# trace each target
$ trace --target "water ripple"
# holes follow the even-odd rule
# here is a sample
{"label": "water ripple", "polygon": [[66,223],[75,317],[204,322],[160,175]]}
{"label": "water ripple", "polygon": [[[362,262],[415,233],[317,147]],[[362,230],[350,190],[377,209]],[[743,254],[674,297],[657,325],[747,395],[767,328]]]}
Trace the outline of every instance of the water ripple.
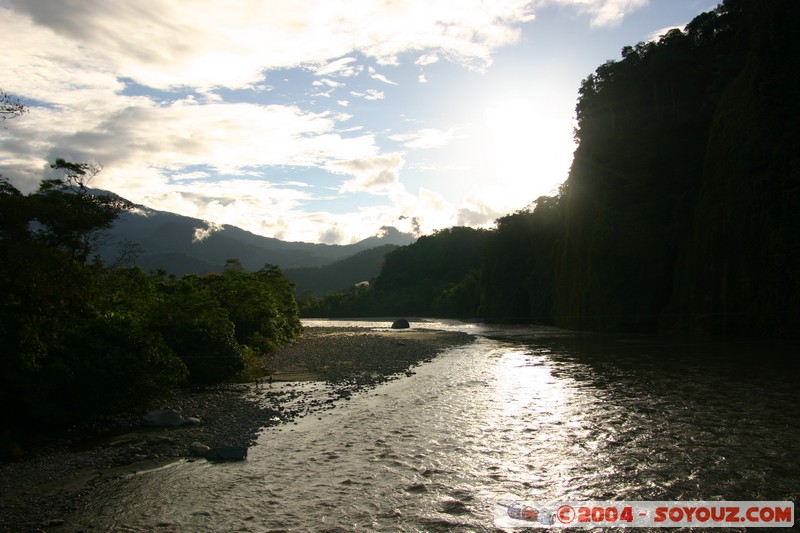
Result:
{"label": "water ripple", "polygon": [[798,391],[787,372],[755,372],[745,358],[711,359],[697,357],[697,350],[641,341],[599,346],[567,335],[525,336],[516,329],[511,339],[481,338],[473,345],[457,348],[418,368],[414,376],[385,384],[371,392],[355,396],[343,406],[299,421],[294,427],[266,429],[245,463],[219,464],[192,462],[110,483],[67,522],[71,527],[109,531],[390,531],[497,531],[491,524],[496,501],[511,498],[534,500],[584,499],[671,500],[679,499],[782,500],[797,496],[800,476],[800,418],[797,413]]}

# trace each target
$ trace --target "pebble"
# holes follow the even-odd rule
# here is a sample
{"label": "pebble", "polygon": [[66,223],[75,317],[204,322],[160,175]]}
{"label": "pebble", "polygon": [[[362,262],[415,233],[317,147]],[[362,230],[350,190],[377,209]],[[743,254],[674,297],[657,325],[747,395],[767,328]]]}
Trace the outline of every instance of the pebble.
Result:
{"label": "pebble", "polygon": [[[415,339],[403,339],[401,345],[393,334],[377,334],[357,328],[308,328],[302,337],[276,351],[272,358],[287,366],[301,363],[327,380],[329,397],[323,401],[296,402],[296,409],[281,409],[281,403],[303,396],[293,383],[276,384],[259,390],[258,402],[244,398],[258,389],[252,384],[227,385],[195,391],[177,391],[160,400],[159,405],[192,415],[184,425],[166,429],[143,428],[117,436],[101,444],[84,449],[79,439],[56,442],[45,448],[31,452],[28,458],[17,462],[0,464],[0,531],[20,531],[35,530],[51,520],[63,520],[52,527],[64,524],[63,519],[48,519],[53,516],[68,516],[77,503],[113,476],[97,476],[77,489],[43,491],[38,488],[59,479],[67,480],[81,471],[102,471],[114,466],[129,465],[143,460],[178,456],[187,453],[191,444],[245,446],[254,444],[262,427],[289,423],[307,414],[335,408],[339,399],[350,400],[352,395],[403,375],[411,366],[430,359],[443,348],[473,341],[467,334],[448,335],[445,341],[435,339],[431,342]],[[109,427],[130,428],[140,423],[142,413],[129,413],[95,429],[101,434],[108,432]],[[92,438],[91,432],[79,432],[86,438]]]}

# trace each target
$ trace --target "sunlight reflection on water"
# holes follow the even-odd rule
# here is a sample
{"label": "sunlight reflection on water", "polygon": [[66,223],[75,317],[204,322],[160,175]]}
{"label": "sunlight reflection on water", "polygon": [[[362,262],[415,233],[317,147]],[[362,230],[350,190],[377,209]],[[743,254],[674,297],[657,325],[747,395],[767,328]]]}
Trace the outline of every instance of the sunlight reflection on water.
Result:
{"label": "sunlight reflection on water", "polygon": [[[512,327],[506,339],[480,338],[472,345],[458,347],[415,369],[416,375],[381,385],[321,414],[299,420],[295,425],[265,429],[245,463],[214,465],[198,461],[109,483],[67,522],[71,526],[110,531],[210,531],[258,531],[286,529],[297,531],[496,531],[492,524],[495,503],[501,499],[551,500],[564,499],[788,499],[799,489],[800,423],[796,409],[798,394],[786,373],[775,372],[765,379],[720,370],[712,364],[664,363],[663,346],[642,344],[626,348],[627,353],[574,342],[550,329],[527,332]],[[468,325],[474,330],[502,332],[502,328]]]}

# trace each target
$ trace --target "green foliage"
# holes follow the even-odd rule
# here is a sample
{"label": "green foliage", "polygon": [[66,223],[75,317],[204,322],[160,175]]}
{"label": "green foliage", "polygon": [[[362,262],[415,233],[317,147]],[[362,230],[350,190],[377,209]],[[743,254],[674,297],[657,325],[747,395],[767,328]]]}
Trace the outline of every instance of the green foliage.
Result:
{"label": "green foliage", "polygon": [[798,191],[792,163],[798,140],[796,99],[787,92],[797,85],[797,72],[788,64],[798,51],[791,26],[799,20],[797,3],[726,1],[713,12],[697,16],[684,31],[673,30],[656,42],[624,48],[622,61],[605,63],[583,82],[577,108],[579,145],[563,197],[565,227],[556,263],[555,312],[559,326],[590,329],[652,330],[676,326],[715,331],[760,332],[786,328],[791,299],[799,300],[792,270],[797,268],[797,216],[782,214],[797,213]]}
{"label": "green foliage", "polygon": [[183,381],[187,371],[186,366],[170,349],[158,334],[129,319],[121,318],[96,318],[71,325],[62,342],[53,350],[52,357],[61,363],[66,371],[58,374],[63,380],[63,400],[77,413],[96,413],[111,414],[125,408],[143,405],[143,400],[148,399]]}
{"label": "green foliage", "polygon": [[[704,179],[700,189],[689,243],[676,268],[676,276],[679,280],[673,307],[684,327],[722,332],[755,333],[766,331],[785,333],[800,331],[800,282],[797,275],[800,257],[800,104],[795,94],[800,75],[792,63],[800,51],[794,27],[800,19],[800,6],[797,2],[777,1],[773,2],[726,2],[720,7],[717,26],[722,23],[730,48],[726,56],[720,56],[720,68],[726,75],[710,125],[704,164]],[[709,33],[701,24],[699,31]]]}
{"label": "green foliage", "polygon": [[579,126],[576,134],[579,144],[563,197],[565,227],[555,286],[557,323],[569,327],[596,329],[652,329],[658,326],[672,290],[674,259],[686,237],[690,221],[687,215],[702,177],[704,146],[713,105],[706,91],[697,89],[709,86],[713,55],[697,46],[689,35],[674,29],[658,42],[643,43],[623,50],[623,61],[605,63],[584,81],[576,110]]}
{"label": "green foliage", "polygon": [[120,212],[130,208],[132,204],[116,196],[91,194],[87,188],[87,184],[100,170],[99,165],[71,163],[59,158],[51,167],[63,173],[63,177],[45,180],[41,183],[38,194],[27,196],[30,219],[36,223],[31,236],[42,242],[47,246],[65,252],[70,258],[80,262],[85,262],[97,246],[99,235],[110,227]]}
{"label": "green foliage", "polygon": [[533,210],[525,210],[499,219],[497,229],[488,239],[481,282],[482,292],[482,316],[488,319],[506,321],[534,321],[545,324],[552,324],[554,320],[554,296],[553,289],[555,272],[556,248],[564,228],[563,209],[559,197],[541,197],[535,202]]}
{"label": "green foliage", "polygon": [[143,405],[177,384],[207,385],[231,379],[245,368],[244,352],[255,369],[266,353],[301,331],[292,285],[273,265],[249,274],[234,260],[222,275],[165,279],[161,274],[149,275],[139,269],[106,268],[99,260],[87,263],[98,237],[130,203],[114,197],[91,195],[85,184],[99,170],[96,166],[58,161],[53,167],[64,172],[64,178],[44,181],[36,194],[24,195],[0,177],[0,376],[0,399],[5,407],[0,418],[4,432],[1,439],[13,449],[13,439],[51,431],[100,416]]}
{"label": "green foliage", "polygon": [[304,304],[304,316],[354,317],[359,316],[388,316],[392,315],[470,317],[477,316],[480,303],[478,280],[478,272],[481,267],[484,243],[488,232],[465,227],[454,227],[420,238],[413,244],[395,249],[385,256],[383,267],[371,287],[353,287],[349,290],[332,293],[320,301],[305,295]]}
{"label": "green foliage", "polygon": [[203,276],[189,276],[163,285],[164,300],[154,312],[152,324],[164,337],[168,344],[184,362],[189,370],[188,381],[194,385],[206,385],[230,379],[245,369],[244,353],[257,357],[263,357],[301,331],[297,305],[293,296],[293,286],[276,267],[269,265],[254,273],[245,272],[237,260],[230,260],[223,274],[214,274]]}
{"label": "green foliage", "polygon": [[317,296],[321,296],[351,287],[358,283],[374,279],[380,273],[386,254],[396,249],[397,245],[387,244],[359,252],[349,257],[321,267],[312,267],[285,269],[284,273],[296,286],[297,293],[301,295],[307,292]]}
{"label": "green foliage", "polygon": [[228,316],[227,312],[207,289],[190,277],[165,287],[165,299],[153,310],[151,326],[161,334],[167,344],[185,364],[188,371],[188,382],[193,385],[207,385],[226,380],[242,370],[244,366],[240,347],[234,336],[234,327]]}

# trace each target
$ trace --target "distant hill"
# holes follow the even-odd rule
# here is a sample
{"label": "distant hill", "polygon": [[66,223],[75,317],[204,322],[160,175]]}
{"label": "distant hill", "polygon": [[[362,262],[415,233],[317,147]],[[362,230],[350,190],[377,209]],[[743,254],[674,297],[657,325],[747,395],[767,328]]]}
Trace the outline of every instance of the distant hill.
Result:
{"label": "distant hill", "polygon": [[245,269],[252,271],[260,269],[267,263],[277,265],[283,270],[324,266],[347,258],[363,251],[386,245],[400,246],[414,242],[415,238],[392,227],[381,228],[381,235],[368,238],[350,245],[333,245],[286,241],[257,235],[231,225],[211,227],[203,220],[141,207],[135,211],[123,213],[105,237],[98,253],[105,263],[111,264],[118,260],[124,249],[133,247],[136,252],[130,262],[150,272],[161,269],[178,276],[187,274],[221,271],[228,259],[237,258]]}
{"label": "distant hill", "polygon": [[384,262],[385,255],[399,247],[394,244],[385,244],[380,246],[359,252],[352,256],[321,267],[312,267],[296,268],[283,270],[284,274],[296,285],[296,294],[300,295],[307,292],[313,292],[319,297],[335,291],[346,289],[362,281],[371,281],[379,275]]}

